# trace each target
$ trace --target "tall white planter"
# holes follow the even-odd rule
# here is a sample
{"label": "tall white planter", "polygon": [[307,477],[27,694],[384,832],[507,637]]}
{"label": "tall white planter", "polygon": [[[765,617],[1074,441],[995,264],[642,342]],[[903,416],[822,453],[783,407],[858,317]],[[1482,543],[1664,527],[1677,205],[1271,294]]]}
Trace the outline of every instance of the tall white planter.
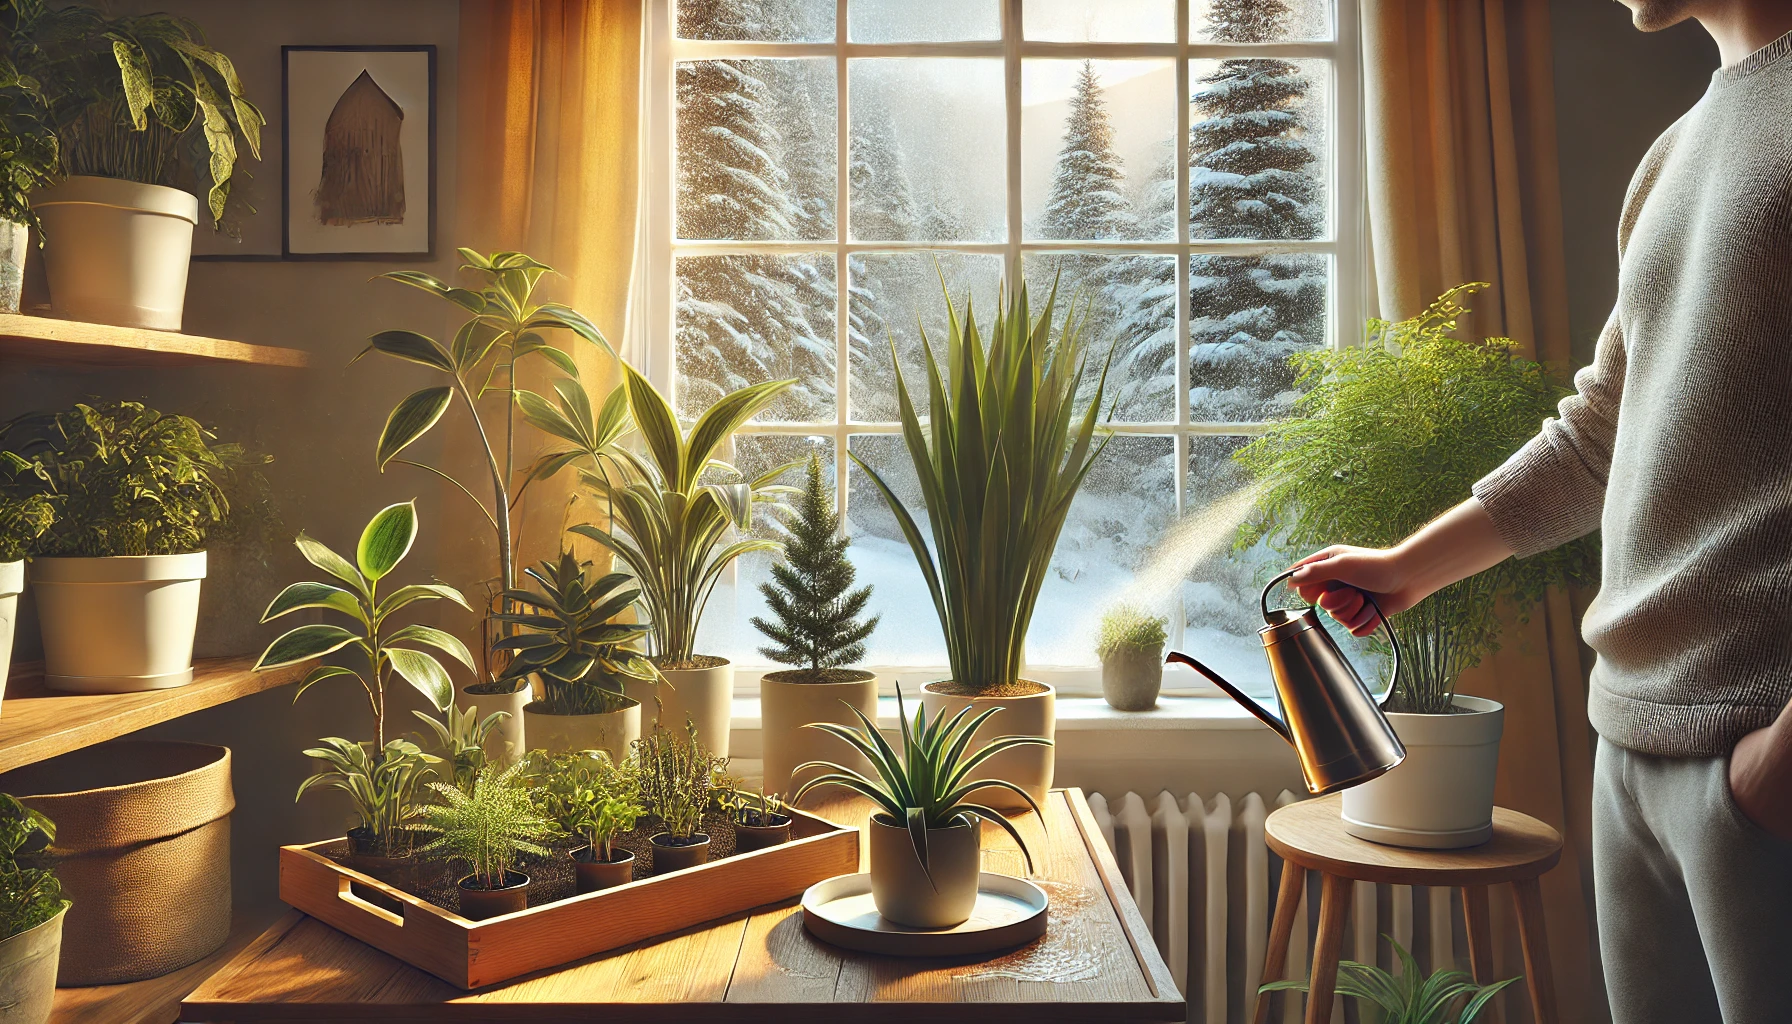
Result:
{"label": "tall white planter", "polygon": [[8,677],[15,632],[18,599],[23,590],[25,575],[25,563],[21,560],[0,563],[0,714],[4,707],[3,695]]}
{"label": "tall white planter", "polygon": [[72,176],[58,185],[33,193],[32,206],[43,222],[45,266],[54,316],[63,319],[174,331],[181,327],[193,233],[198,221],[198,198],[179,189],[97,176]]}
{"label": "tall white planter", "polygon": [[0,313],[20,313],[25,263],[29,248],[29,230],[26,224],[0,219]]}
{"label": "tall white planter", "polygon": [[34,589],[44,648],[46,685],[52,689],[78,693],[125,693],[181,686],[192,681],[192,657],[202,580],[206,574],[206,552],[184,554],[98,557],[42,557],[30,562],[29,575]]}
{"label": "tall white planter", "polygon": [[641,702],[641,730],[650,731],[659,723],[664,723],[668,730],[683,728],[687,719],[695,725],[699,741],[715,756],[728,757],[734,682],[734,665],[723,659],[713,659],[722,662],[718,665],[686,669],[660,669],[665,681],[657,686],[631,679],[624,680],[625,694]]}
{"label": "tall white planter", "polygon": [[1342,791],[1342,814],[1345,830],[1361,839],[1397,846],[1448,850],[1478,845],[1491,838],[1494,791],[1503,718],[1503,705],[1487,699],[1457,694],[1454,705],[1470,712],[1444,715],[1391,713],[1386,716],[1407,752],[1406,761],[1374,780]]}
{"label": "tall white planter", "polygon": [[551,755],[565,751],[604,750],[617,764],[625,759],[641,733],[641,703],[630,698],[622,697],[625,706],[611,712],[581,715],[559,715],[546,713],[542,702],[531,702],[523,708],[525,731],[531,748],[544,750]]}
{"label": "tall white planter", "polygon": [[[1001,709],[980,727],[966,751],[971,752],[1002,736],[1040,736],[1055,740],[1055,689],[1042,683],[1042,692],[1010,697],[963,697],[935,691],[942,683],[927,683],[922,692],[930,723],[942,715],[950,717],[966,706],[973,706],[972,718],[990,708]],[[995,778],[1021,786],[1043,809],[1056,772],[1053,746],[1027,745],[1003,751],[990,758],[969,776],[973,780]],[[999,811],[1027,810],[1026,802],[1008,789],[986,788],[972,792],[969,799]]]}
{"label": "tall white planter", "polygon": [[49,920],[0,942],[0,1024],[44,1024],[51,1016],[54,1001],[64,922],[67,912],[66,907]]}
{"label": "tall white planter", "polygon": [[833,723],[861,729],[863,724],[851,711],[857,709],[873,722],[877,721],[877,677],[868,671],[861,674],[866,678],[835,682],[792,682],[807,675],[799,671],[766,673],[760,684],[764,792],[791,796],[802,783],[822,773],[818,768],[795,774],[796,766],[821,759],[869,773],[870,761],[843,740],[806,726],[811,723]]}
{"label": "tall white planter", "polygon": [[522,758],[529,748],[524,708],[534,699],[530,687],[526,686],[516,693],[498,693],[482,692],[471,687],[463,688],[463,706],[477,707],[481,718],[494,712],[507,712],[510,716],[497,724],[487,736],[483,748],[488,759],[496,763],[507,764]]}

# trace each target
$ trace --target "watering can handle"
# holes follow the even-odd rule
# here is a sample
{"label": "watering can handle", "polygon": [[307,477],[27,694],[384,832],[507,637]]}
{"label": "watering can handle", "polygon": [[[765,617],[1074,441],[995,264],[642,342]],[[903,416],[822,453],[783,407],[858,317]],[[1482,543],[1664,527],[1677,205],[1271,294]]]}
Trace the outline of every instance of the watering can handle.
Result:
{"label": "watering can handle", "polygon": [[[1370,604],[1387,636],[1393,655],[1393,664],[1388,687],[1380,696],[1370,695],[1377,705],[1383,705],[1393,692],[1394,683],[1398,678],[1401,657],[1400,644],[1391,626],[1391,621],[1381,610],[1373,595],[1369,592],[1360,588],[1353,588],[1358,590]],[[1298,570],[1290,569],[1273,578],[1265,587],[1261,594],[1260,603],[1265,622],[1269,621],[1269,597],[1275,588],[1289,579]]]}

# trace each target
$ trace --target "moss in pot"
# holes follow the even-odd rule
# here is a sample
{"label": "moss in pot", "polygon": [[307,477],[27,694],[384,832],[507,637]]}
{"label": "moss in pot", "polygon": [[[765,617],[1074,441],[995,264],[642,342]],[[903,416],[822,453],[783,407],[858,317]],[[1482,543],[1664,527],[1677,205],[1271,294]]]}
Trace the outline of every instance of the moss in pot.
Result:
{"label": "moss in pot", "polygon": [[633,762],[615,762],[604,751],[570,751],[553,754],[535,750],[529,756],[527,774],[537,809],[567,834],[585,840],[585,844],[569,851],[579,894],[632,882],[636,855],[612,842],[618,834],[632,830],[643,813],[637,776]]}
{"label": "moss in pot", "polygon": [[710,837],[699,830],[705,810],[710,806],[716,773],[726,766],[727,759],[712,755],[701,743],[695,726],[687,722],[684,731],[675,733],[659,727],[637,742],[635,756],[641,797],[645,808],[659,819],[663,830],[651,836],[653,874],[662,874],[707,863]]}
{"label": "moss in pot", "polygon": [[1102,664],[1102,684],[1104,699],[1115,709],[1125,711],[1145,711],[1155,708],[1161,687],[1164,661],[1163,648],[1167,638],[1167,619],[1131,605],[1119,604],[1109,609],[1102,618],[1096,652]]}
{"label": "moss in pot", "polygon": [[443,802],[428,808],[418,829],[435,837],[421,852],[446,854],[451,862],[464,864],[471,871],[457,882],[462,916],[477,921],[526,909],[530,877],[515,868],[520,854],[546,856],[551,852],[542,844],[560,835],[553,822],[538,812],[522,777],[526,766],[520,762],[503,769],[488,765],[480,771],[469,793],[439,781],[429,785]]}

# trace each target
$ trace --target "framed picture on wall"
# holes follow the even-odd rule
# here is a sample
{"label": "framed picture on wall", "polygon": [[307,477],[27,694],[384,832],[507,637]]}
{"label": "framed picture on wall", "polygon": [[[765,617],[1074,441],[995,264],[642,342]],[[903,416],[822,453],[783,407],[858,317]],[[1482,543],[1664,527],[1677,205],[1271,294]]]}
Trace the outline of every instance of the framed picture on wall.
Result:
{"label": "framed picture on wall", "polygon": [[283,256],[300,260],[393,260],[434,258],[436,224],[436,46],[429,45],[283,46]]}

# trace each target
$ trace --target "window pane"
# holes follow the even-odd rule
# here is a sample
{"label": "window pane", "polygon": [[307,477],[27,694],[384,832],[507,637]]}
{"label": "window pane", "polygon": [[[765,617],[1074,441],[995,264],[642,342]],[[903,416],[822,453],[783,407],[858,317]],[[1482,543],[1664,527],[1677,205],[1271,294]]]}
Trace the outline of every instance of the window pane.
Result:
{"label": "window pane", "polygon": [[1024,0],[1023,17],[1025,37],[1032,40],[1084,42],[1175,42],[1175,0]]}
{"label": "window pane", "polygon": [[1190,21],[1191,36],[1193,42],[1252,43],[1326,40],[1332,38],[1332,24],[1329,0],[1191,0]]}
{"label": "window pane", "polygon": [[1002,241],[1006,235],[1005,119],[1001,61],[988,59],[924,58],[855,59],[849,64],[851,232],[859,240]]}
{"label": "window pane", "polygon": [[690,61],[676,65],[677,123],[677,231],[680,238],[745,240],[826,239],[834,238],[836,101],[834,62],[825,59],[779,60],[742,60]]}
{"label": "window pane", "polygon": [[1241,553],[1232,549],[1238,526],[1251,514],[1254,498],[1248,473],[1230,457],[1251,439],[1242,437],[1195,436],[1190,438],[1185,517],[1176,529],[1176,543],[1171,545],[1181,563],[1184,628],[1183,650],[1255,696],[1268,696],[1273,690],[1258,631],[1263,624],[1257,601],[1263,584],[1288,561],[1261,543]]}
{"label": "window pane", "polygon": [[1174,180],[1176,101],[1174,63],[1154,60],[1026,60],[1022,67],[1022,186],[1027,236],[1048,239],[1143,239],[1169,241],[1175,239]]}
{"label": "window pane", "polygon": [[1091,356],[1090,387],[1112,348],[1103,416],[1113,406],[1113,420],[1133,422],[1174,423],[1176,398],[1175,257],[1144,254],[1104,255],[1029,253],[1022,263],[1031,302],[1041,306],[1057,281],[1060,310],[1067,312],[1071,301],[1090,303],[1086,325],[1088,350]]}
{"label": "window pane", "polygon": [[677,260],[676,338],[678,411],[681,417],[695,418],[726,393],[752,383],[793,377],[798,382],[756,419],[763,421],[835,421],[835,309],[834,258],[831,254],[807,253],[795,255],[737,255],[682,257]]}
{"label": "window pane", "polygon": [[1316,239],[1327,235],[1328,129],[1330,61],[1316,59],[1253,58],[1191,61],[1192,94],[1190,117],[1190,231],[1194,239]]}
{"label": "window pane", "polygon": [[849,35],[853,42],[876,43],[999,40],[1001,33],[1000,0],[851,0],[849,7]]}
{"label": "window pane", "polygon": [[899,420],[896,380],[889,355],[892,339],[901,362],[903,376],[919,414],[925,416],[929,407],[921,334],[924,329],[938,359],[944,357],[948,326],[946,294],[962,317],[968,295],[979,324],[992,322],[1002,274],[1002,258],[996,255],[923,252],[854,254],[847,265],[852,289],[849,299],[850,417],[854,422],[893,423]]}
{"label": "window pane", "polygon": [[765,41],[828,41],[834,39],[834,0],[687,0],[678,0],[677,35],[685,39]]}
{"label": "window pane", "polygon": [[1295,397],[1289,356],[1325,344],[1330,258],[1317,254],[1277,254],[1249,257],[1224,257],[1196,254],[1190,260],[1190,417],[1195,422],[1245,422],[1266,420],[1285,414]]}
{"label": "window pane", "polygon": [[1098,663],[1094,650],[1101,612],[1116,602],[1126,601],[1169,614],[1179,578],[1173,574],[1158,584],[1148,570],[1156,557],[1164,557],[1157,544],[1176,514],[1174,443],[1171,437],[1116,436],[1111,440],[1074,499],[1051,562],[1028,633],[1026,660],[1034,666],[1091,666]]}
{"label": "window pane", "polygon": [[[882,617],[878,630],[868,639],[866,664],[889,666],[942,666],[947,663],[943,637],[931,597],[912,552],[883,497],[857,464],[849,467],[848,529],[853,542],[849,550],[860,582],[875,586],[867,610]],[[848,442],[852,453],[873,467],[898,496],[926,537],[930,535],[926,510],[904,440],[898,435],[853,435]]]}

